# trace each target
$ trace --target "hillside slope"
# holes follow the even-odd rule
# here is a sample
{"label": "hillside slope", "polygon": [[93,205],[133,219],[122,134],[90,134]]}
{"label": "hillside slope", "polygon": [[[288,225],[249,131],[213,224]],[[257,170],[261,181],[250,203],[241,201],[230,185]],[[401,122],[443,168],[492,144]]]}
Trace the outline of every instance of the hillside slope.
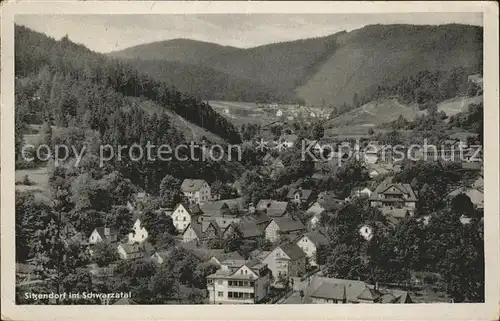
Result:
{"label": "hillside slope", "polygon": [[[116,57],[135,58],[153,61],[162,60],[199,66],[249,81],[256,86],[251,91],[259,91],[257,95],[246,94],[245,97],[263,96],[260,91],[263,87],[268,88],[268,97],[280,100],[288,100],[293,97],[303,100],[310,105],[338,106],[344,103],[351,103],[355,93],[361,98],[369,94],[375,86],[391,86],[404,77],[409,77],[425,70],[434,71],[462,67],[475,73],[482,68],[482,27],[453,24],[436,26],[392,25],[372,25],[349,32],[342,32],[329,36],[272,44],[246,49],[241,49],[202,42],[183,40],[174,40],[143,45],[110,54]],[[248,86],[244,80],[239,82],[229,77],[224,79],[235,83],[231,90],[225,91],[229,86],[219,89],[213,86],[213,78],[201,76],[197,81],[196,88],[191,88],[190,93],[218,91],[222,93],[215,99],[232,100],[236,97],[225,97],[232,90]],[[168,72],[155,72],[160,76],[173,82],[182,83],[182,74],[189,74],[188,78],[196,78],[197,70],[190,74],[183,65],[169,67]]]}
{"label": "hillside slope", "polygon": [[333,104],[351,103],[355,93],[363,97],[375,85],[392,85],[405,76],[412,76],[423,70],[447,70],[457,67],[463,67],[478,70],[481,64],[482,54],[482,28],[476,27],[456,25],[436,26],[404,26],[400,25],[386,26],[377,25],[367,27],[351,32],[341,39],[339,49],[325,62],[320,70],[303,86],[297,88],[298,95],[313,105],[321,105],[324,100]]}

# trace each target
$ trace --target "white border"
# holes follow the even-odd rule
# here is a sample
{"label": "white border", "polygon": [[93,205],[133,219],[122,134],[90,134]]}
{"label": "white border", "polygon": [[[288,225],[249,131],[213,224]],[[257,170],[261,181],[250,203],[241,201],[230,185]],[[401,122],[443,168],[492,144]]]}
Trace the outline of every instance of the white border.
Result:
{"label": "white border", "polygon": [[[105,1],[63,2],[18,2],[1,3],[1,68],[1,151],[1,236],[1,289],[2,319],[29,320],[67,320],[111,319],[124,320],[146,319],[235,320],[347,319],[356,320],[376,319],[395,320],[497,320],[499,316],[500,297],[499,268],[499,214],[498,191],[499,147],[498,69],[498,4],[494,2],[296,2],[236,2],[232,1],[212,2],[157,2]],[[14,65],[13,34],[14,14],[103,14],[234,13],[396,13],[400,12],[483,12],[484,40],[484,60],[485,148],[485,210],[486,302],[479,304],[422,304],[400,305],[396,304],[326,305],[268,305],[246,306],[239,305],[223,306],[184,305],[124,306],[15,306],[14,211],[14,106],[13,69]]]}

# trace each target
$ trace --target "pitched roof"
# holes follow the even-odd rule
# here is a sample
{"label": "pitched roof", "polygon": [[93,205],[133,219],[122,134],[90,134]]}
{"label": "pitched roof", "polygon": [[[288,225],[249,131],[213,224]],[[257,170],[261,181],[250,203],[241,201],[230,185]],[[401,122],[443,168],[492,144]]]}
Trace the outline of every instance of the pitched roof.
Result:
{"label": "pitched roof", "polygon": [[475,188],[463,188],[463,187],[455,190],[450,193],[449,193],[447,197],[451,199],[459,195],[460,194],[464,194],[468,196],[473,204],[478,205],[482,205],[484,202],[484,193],[479,190]]}
{"label": "pitched roof", "polygon": [[383,182],[379,184],[375,190],[374,190],[369,199],[374,201],[378,200],[378,195],[381,194],[386,194],[393,193],[388,191],[389,189],[394,188],[396,193],[399,193],[408,195],[407,199],[404,200],[407,201],[417,201],[416,195],[415,194],[412,188],[409,184],[403,183],[388,183],[385,179]]}
{"label": "pitched roof", "polygon": [[362,281],[341,279],[321,277],[319,276],[314,276],[310,278],[310,283],[306,290],[306,295],[313,297],[329,298],[339,300],[345,299],[350,302],[359,302],[359,300],[364,298],[369,299],[370,296],[374,297],[377,294],[371,292],[367,293],[365,289],[373,289],[374,287]]}
{"label": "pitched roof", "polygon": [[186,179],[182,182],[181,186],[181,190],[184,192],[192,192],[197,191],[202,188],[203,184],[207,183],[205,180],[201,179]]}
{"label": "pitched roof", "polygon": [[285,243],[278,246],[278,247],[282,249],[289,258],[293,261],[297,260],[305,256],[304,252],[297,244],[293,243]]}
{"label": "pitched roof", "polygon": [[256,207],[259,210],[265,210],[267,215],[270,217],[278,217],[282,216],[286,213],[288,205],[288,202],[282,201],[278,201],[266,199],[264,199],[259,201]]}
{"label": "pitched roof", "polygon": [[126,254],[132,254],[141,252],[141,249],[139,245],[138,244],[134,244],[122,243],[120,245]]}
{"label": "pitched roof", "polygon": [[198,215],[202,213],[202,212],[198,204],[189,204],[186,202],[182,202],[177,204],[172,212],[172,213],[180,206],[181,206],[191,215]]}
{"label": "pitched roof", "polygon": [[316,247],[320,245],[324,245],[328,244],[328,240],[324,235],[317,231],[312,231],[307,233],[306,233],[299,238],[299,239],[303,237],[307,237]]}
{"label": "pitched roof", "polygon": [[[104,239],[118,234],[117,230],[113,227],[109,227],[109,228],[103,226],[104,227],[98,227],[95,229],[102,238]],[[107,230],[105,229],[107,228]]]}
{"label": "pitched roof", "polygon": [[273,218],[273,220],[278,226],[280,231],[283,232],[288,232],[300,230],[305,229],[305,227],[300,221],[285,217],[283,218]]}
{"label": "pitched roof", "polygon": [[243,238],[250,238],[257,237],[263,234],[263,231],[258,227],[256,223],[248,221],[242,221],[239,225],[239,229],[241,233]]}
{"label": "pitched roof", "polygon": [[236,251],[230,252],[224,252],[224,250],[215,250],[216,252],[211,256],[214,257],[220,262],[222,262],[228,260],[241,260],[245,259]]}
{"label": "pitched roof", "polygon": [[294,198],[296,193],[298,193],[300,194],[300,198],[302,201],[306,201],[310,198],[312,194],[312,190],[306,189],[291,189],[288,191],[287,198]]}

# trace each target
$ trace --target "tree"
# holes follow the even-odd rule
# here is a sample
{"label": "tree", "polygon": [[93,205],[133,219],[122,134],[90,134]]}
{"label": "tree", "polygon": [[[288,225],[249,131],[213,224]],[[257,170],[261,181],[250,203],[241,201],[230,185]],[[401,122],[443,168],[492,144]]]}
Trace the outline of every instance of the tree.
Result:
{"label": "tree", "polygon": [[474,205],[470,199],[466,194],[461,193],[453,198],[451,201],[451,207],[452,211],[463,214],[468,217],[474,217],[475,211]]}
{"label": "tree", "polygon": [[234,193],[232,189],[226,184],[218,180],[211,185],[211,194],[214,195],[218,195],[223,201],[223,199],[227,199],[232,197]]}
{"label": "tree", "polygon": [[113,226],[117,228],[118,232],[119,238],[128,235],[134,223],[133,220],[133,216],[129,209],[125,206],[114,206],[111,210],[105,217],[105,225],[109,226]]}
{"label": "tree", "polygon": [[312,125],[311,131],[311,135],[310,135],[313,140],[318,140],[324,137],[324,128],[322,122],[318,121]]}
{"label": "tree", "polygon": [[107,266],[111,263],[116,262],[119,258],[117,250],[114,246],[109,243],[105,242],[99,242],[94,246],[93,250],[92,257],[95,263],[100,267]]}
{"label": "tree", "polygon": [[178,295],[177,291],[178,287],[178,280],[174,272],[166,265],[161,265],[151,279],[151,291],[153,296],[152,301],[157,304],[164,304],[168,300],[174,298]]}
{"label": "tree", "polygon": [[154,245],[160,246],[165,244],[160,243],[169,239],[163,234],[166,233],[172,236],[177,234],[177,231],[174,225],[171,217],[166,215],[163,213],[158,213],[152,210],[148,210],[142,214],[141,223],[148,232],[149,237],[149,241]]}
{"label": "tree", "polygon": [[163,206],[172,208],[178,203],[182,201],[182,194],[180,189],[181,185],[181,181],[177,178],[176,178],[171,175],[165,175],[160,184],[160,196],[162,199]]}
{"label": "tree", "polygon": [[47,121],[42,124],[41,131],[40,129],[41,135],[40,140],[41,144],[44,144],[48,146],[52,149],[52,129],[49,123]]}

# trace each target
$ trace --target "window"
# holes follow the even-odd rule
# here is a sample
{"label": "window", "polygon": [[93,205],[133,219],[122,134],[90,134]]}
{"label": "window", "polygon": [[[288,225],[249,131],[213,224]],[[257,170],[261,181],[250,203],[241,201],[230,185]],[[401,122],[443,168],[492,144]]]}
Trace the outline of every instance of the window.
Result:
{"label": "window", "polygon": [[142,236],[142,239],[144,239],[144,233]]}
{"label": "window", "polygon": [[238,281],[238,286],[243,286],[243,281]]}
{"label": "window", "polygon": [[247,270],[245,270],[245,274],[247,274]]}
{"label": "window", "polygon": [[218,280],[218,284],[223,284],[223,280]]}
{"label": "window", "polygon": [[250,298],[254,299],[252,298],[254,298],[254,293],[250,293]]}
{"label": "window", "polygon": [[244,293],[244,298],[247,299],[249,298],[249,293]]}
{"label": "window", "polygon": [[218,293],[218,297],[223,297],[223,292],[219,291]]}
{"label": "window", "polygon": [[254,282],[252,281],[248,284],[250,284],[250,286],[254,286]]}
{"label": "window", "polygon": [[228,297],[231,298],[233,297],[233,292],[228,292]]}
{"label": "window", "polygon": [[183,220],[184,221],[186,221],[186,217],[184,215]]}
{"label": "window", "polygon": [[240,274],[243,274],[243,270],[242,271],[241,269]]}

